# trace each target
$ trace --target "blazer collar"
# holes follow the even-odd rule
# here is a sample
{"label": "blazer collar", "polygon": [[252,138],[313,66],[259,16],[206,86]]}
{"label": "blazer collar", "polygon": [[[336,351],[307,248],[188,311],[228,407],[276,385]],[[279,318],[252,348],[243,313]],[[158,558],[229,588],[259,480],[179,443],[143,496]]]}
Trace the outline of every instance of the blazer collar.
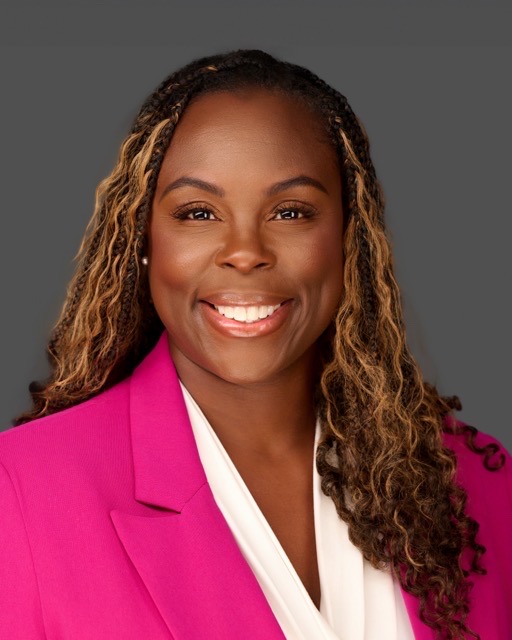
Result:
{"label": "blazer collar", "polygon": [[153,349],[133,372],[130,383],[130,412],[135,481],[135,499],[141,502],[180,512],[183,506],[207,480],[199,456],[179,382],[178,376],[169,352],[168,333],[164,331]]}

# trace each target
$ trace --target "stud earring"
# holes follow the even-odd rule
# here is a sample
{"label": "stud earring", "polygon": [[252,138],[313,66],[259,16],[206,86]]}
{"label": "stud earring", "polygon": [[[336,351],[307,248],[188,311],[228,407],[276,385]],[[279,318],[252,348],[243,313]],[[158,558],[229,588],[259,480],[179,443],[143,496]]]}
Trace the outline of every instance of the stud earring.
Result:
{"label": "stud earring", "polygon": [[141,260],[142,264],[146,266],[148,265],[148,258],[147,256],[143,256]]}

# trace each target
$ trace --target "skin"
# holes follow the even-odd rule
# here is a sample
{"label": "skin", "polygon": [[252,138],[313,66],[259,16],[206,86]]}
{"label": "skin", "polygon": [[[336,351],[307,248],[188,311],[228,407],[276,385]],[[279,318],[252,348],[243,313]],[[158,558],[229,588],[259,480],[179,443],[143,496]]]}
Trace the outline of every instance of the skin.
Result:
{"label": "skin", "polygon": [[[221,92],[198,97],[187,107],[178,124],[162,164],[152,208],[148,237],[149,281],[153,303],[169,335],[169,346],[179,377],[200,406],[230,456],[302,580],[314,603],[319,607],[320,595],[314,533],[312,483],[315,412],[313,398],[318,340],[333,319],[342,295],[342,242],[343,224],[340,171],[334,149],[322,137],[318,118],[294,98],[257,88],[238,92]],[[241,305],[265,301],[271,304],[283,303],[272,322],[259,323],[268,328],[224,326],[213,306],[225,297]],[[295,184],[272,194],[266,193],[273,184],[298,176],[309,176],[323,187]],[[186,175],[215,185],[222,194],[192,184],[171,188],[172,183]],[[177,217],[192,206],[196,211]]]}

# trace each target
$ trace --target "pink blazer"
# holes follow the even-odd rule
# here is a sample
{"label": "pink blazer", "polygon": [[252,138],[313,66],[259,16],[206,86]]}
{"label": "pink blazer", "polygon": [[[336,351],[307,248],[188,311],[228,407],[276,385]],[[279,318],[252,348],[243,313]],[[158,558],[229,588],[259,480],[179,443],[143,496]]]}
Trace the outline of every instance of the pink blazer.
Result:
{"label": "pink blazer", "polygon": [[[285,638],[256,580],[239,549],[214,500],[201,465],[176,374],[170,357],[164,332],[157,345],[128,379],[78,406],[0,433],[0,639],[97,640],[202,640],[276,640]],[[447,444],[456,451],[460,464],[459,479],[469,492],[468,511],[481,522],[480,537],[488,552],[483,556],[488,575],[474,577],[473,604],[470,621],[483,640],[512,638],[512,462],[508,453],[506,466],[494,474],[483,467],[481,457],[470,452],[459,437],[447,436]],[[417,640],[433,640],[435,634],[418,620],[416,599],[403,594]],[[478,440],[483,444],[494,440],[481,433]]]}

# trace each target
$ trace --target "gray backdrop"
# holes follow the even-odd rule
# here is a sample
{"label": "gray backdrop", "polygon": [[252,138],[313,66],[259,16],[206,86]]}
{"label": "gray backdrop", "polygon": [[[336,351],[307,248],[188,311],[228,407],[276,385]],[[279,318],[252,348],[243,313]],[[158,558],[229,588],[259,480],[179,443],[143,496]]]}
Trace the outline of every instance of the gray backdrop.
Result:
{"label": "gray backdrop", "polygon": [[464,407],[459,417],[500,438],[512,450],[508,397],[511,380],[510,292],[512,100],[510,86],[512,52],[511,11],[505,3],[441,2],[346,3],[340,2],[223,3],[119,2],[111,1],[100,5],[52,3],[39,6],[20,5],[4,9],[0,27],[2,95],[0,104],[2,207],[1,289],[3,294],[0,425],[6,429],[15,415],[29,405],[28,382],[46,376],[45,343],[61,306],[83,230],[92,212],[95,187],[113,166],[119,145],[144,97],[172,70],[198,56],[247,47],[262,48],[283,59],[307,66],[346,95],[368,131],[376,167],[387,198],[387,217],[395,253],[397,274],[403,293],[410,344],[427,377],[442,393],[459,395]]}

